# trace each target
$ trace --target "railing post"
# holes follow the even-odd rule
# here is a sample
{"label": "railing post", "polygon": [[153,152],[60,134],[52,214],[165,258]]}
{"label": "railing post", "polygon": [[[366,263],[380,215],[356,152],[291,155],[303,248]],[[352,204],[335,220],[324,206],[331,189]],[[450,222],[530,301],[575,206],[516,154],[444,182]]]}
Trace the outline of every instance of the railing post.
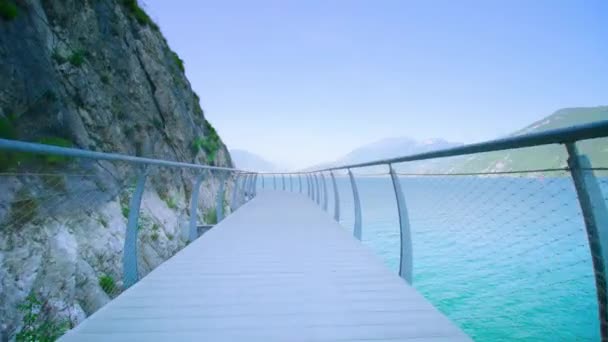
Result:
{"label": "railing post", "polygon": [[285,181],[285,177],[284,174],[281,174],[282,182],[282,190],[285,191],[286,189]]}
{"label": "railing post", "polygon": [[396,198],[399,217],[400,229],[400,263],[399,274],[407,283],[412,284],[413,257],[411,235],[408,212],[406,203],[401,186],[400,181],[391,164],[388,164]]}
{"label": "railing post", "polygon": [[200,173],[197,177],[194,182],[191,196],[190,210],[189,233],[189,241],[191,242],[195,240],[198,236],[197,231],[197,218],[198,200],[200,187],[204,177],[204,173]]}
{"label": "railing post", "polygon": [[216,198],[216,214],[218,224],[222,219],[223,221],[224,211],[225,186],[226,175],[223,171],[219,171],[219,180],[220,182],[218,192]]}
{"label": "railing post", "polygon": [[253,174],[249,173],[248,176],[247,181],[244,185],[244,193],[245,197],[244,198],[245,202],[251,199],[251,186],[253,178]]}
{"label": "railing post", "polygon": [[316,201],[317,205],[320,205],[320,198],[321,196],[320,191],[319,180],[316,173],[314,175],[316,190]]}
{"label": "railing post", "polygon": [[313,183],[311,174],[308,174],[309,185],[310,189],[310,199],[314,201],[314,195],[313,191],[314,191]]}
{"label": "railing post", "polygon": [[309,174],[310,186],[310,197],[313,202],[314,202],[314,181],[312,175],[313,174]]}
{"label": "railing post", "polygon": [[568,163],[573,181],[575,186],[586,229],[592,260],[595,277],[600,325],[600,329],[602,341],[608,341],[608,296],[606,275],[608,274],[608,212],[602,191],[592,170],[592,167],[586,155],[579,155],[575,143],[567,143],[566,147],[569,156]]}
{"label": "railing post", "polygon": [[292,176],[293,175],[289,174],[290,191],[291,192],[293,192],[293,181]]}
{"label": "railing post", "polygon": [[255,173],[251,175],[251,179],[249,182],[249,198],[251,201],[255,195],[255,186],[257,182],[258,178],[258,174],[256,173]]}
{"label": "railing post", "polygon": [[257,180],[259,175],[257,172],[254,176],[254,182],[253,191],[253,195],[254,197],[257,196]]}
{"label": "railing post", "polygon": [[236,173],[234,180],[232,196],[231,201],[231,211],[234,212],[236,208],[237,204],[239,188],[239,185],[240,173]]}
{"label": "railing post", "polygon": [[244,205],[246,194],[246,189],[248,182],[249,176],[248,172],[244,177],[242,182],[241,183],[239,191],[238,206],[240,207],[243,203]]}
{"label": "railing post", "polygon": [[311,191],[312,197],[310,198],[314,201],[312,202],[316,202],[315,184],[315,179],[314,174],[312,174],[310,175],[311,183]]}
{"label": "railing post", "polygon": [[353,235],[359,240],[363,239],[362,238],[361,215],[361,208],[359,196],[357,188],[355,179],[351,170],[352,169],[348,169],[348,172],[351,184],[353,194],[354,206],[355,217],[354,226],[354,230]]}
{"label": "railing post", "polygon": [[252,174],[248,173],[250,174],[247,174],[245,183],[243,185],[243,199],[242,204],[243,204],[248,201],[250,197],[251,183],[252,178]]}
{"label": "railing post", "polygon": [[309,174],[306,174],[307,188],[307,195],[310,199],[311,197],[311,192],[310,179]]}
{"label": "railing post", "polygon": [[125,236],[123,255],[123,283],[125,288],[130,287],[138,281],[137,243],[138,235],[138,224],[139,212],[147,175],[146,167],[142,167],[139,171],[135,190],[130,199],[128,221]]}
{"label": "railing post", "polygon": [[335,177],[332,171],[330,171],[330,173],[332,180],[334,192],[334,198],[335,202],[334,211],[334,218],[338,223],[340,220],[340,209],[339,198],[339,194]]}
{"label": "railing post", "polygon": [[255,174],[251,173],[253,174],[250,174],[247,190],[248,195],[247,200],[251,200],[253,197],[253,185],[255,181]]}
{"label": "railing post", "polygon": [[302,175],[298,174],[299,188],[299,193],[302,193],[302,183],[301,176]]}
{"label": "railing post", "polygon": [[251,175],[251,177],[249,187],[249,199],[251,199],[254,197],[256,180],[257,174],[255,173]]}
{"label": "railing post", "polygon": [[323,195],[323,208],[327,213],[328,207],[328,203],[327,188],[324,175],[322,174],[324,173],[320,173],[321,183],[322,183]]}
{"label": "railing post", "polygon": [[265,177],[266,176],[262,175],[261,180],[262,185],[262,189],[266,188],[265,187]]}
{"label": "railing post", "polygon": [[277,175],[273,174],[273,190],[276,190],[276,176]]}

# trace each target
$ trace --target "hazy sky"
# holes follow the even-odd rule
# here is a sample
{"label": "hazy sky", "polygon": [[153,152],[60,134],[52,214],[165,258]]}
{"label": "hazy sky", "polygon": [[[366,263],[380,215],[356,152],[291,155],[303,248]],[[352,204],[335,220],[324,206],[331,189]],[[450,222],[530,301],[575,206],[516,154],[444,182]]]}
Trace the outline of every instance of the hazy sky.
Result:
{"label": "hazy sky", "polygon": [[229,147],[249,150],[272,161],[299,167],[334,159],[361,145],[387,137],[404,136],[420,139],[435,137],[454,141],[471,142],[493,138],[509,133],[564,107],[608,105],[608,0],[541,1],[537,0],[442,1],[304,0],[251,1],[147,0],[143,5],[161,28],[170,45],[185,61],[186,73],[201,101],[207,117]]}

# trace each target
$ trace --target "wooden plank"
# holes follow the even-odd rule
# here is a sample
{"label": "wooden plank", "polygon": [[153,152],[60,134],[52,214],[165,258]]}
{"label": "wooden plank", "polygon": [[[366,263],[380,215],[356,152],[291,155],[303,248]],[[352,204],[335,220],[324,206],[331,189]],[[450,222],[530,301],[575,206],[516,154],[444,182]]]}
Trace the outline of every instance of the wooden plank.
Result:
{"label": "wooden plank", "polygon": [[169,260],[64,336],[61,341],[162,341],[171,339],[182,341],[342,341],[346,340],[455,341],[471,341],[466,335],[397,275],[392,273],[377,257],[310,200],[299,194],[280,192],[261,192],[258,196]]}

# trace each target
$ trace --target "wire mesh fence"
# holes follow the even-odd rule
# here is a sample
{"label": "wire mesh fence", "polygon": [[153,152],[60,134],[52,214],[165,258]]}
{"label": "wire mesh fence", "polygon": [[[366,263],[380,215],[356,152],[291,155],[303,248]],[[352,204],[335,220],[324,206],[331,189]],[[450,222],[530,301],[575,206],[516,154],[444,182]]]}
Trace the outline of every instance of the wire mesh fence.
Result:
{"label": "wire mesh fence", "polygon": [[[476,340],[516,340],[539,341],[572,340],[600,340],[597,295],[593,264],[584,220],[564,149],[534,147],[528,149],[450,158],[442,161],[404,163],[395,165],[399,181],[405,195],[413,244],[414,286],[438,308]],[[362,242],[376,252],[394,272],[399,272],[400,244],[399,218],[394,189],[387,165],[353,169],[360,199],[363,230]],[[346,170],[335,170],[334,174],[339,198],[340,223],[352,234],[355,223],[355,209],[352,186]],[[326,195],[328,216],[334,217],[335,194],[329,172],[322,177],[317,173],[318,189],[314,176],[302,175],[303,194],[312,197],[323,208]],[[601,189],[604,202],[608,201],[608,179],[600,162],[595,159],[594,167],[583,172],[594,174]],[[282,190],[282,175],[261,176],[258,189]],[[530,154],[543,155],[530,164]],[[581,144],[588,149],[597,150],[597,146]],[[294,192],[300,192],[296,175]],[[463,167],[446,167],[455,163]],[[286,191],[292,191],[287,180]],[[326,183],[326,193],[323,189],[323,178]],[[550,151],[550,156],[540,153]],[[488,160],[495,160],[489,167]]]}
{"label": "wire mesh fence", "polygon": [[[133,246],[137,263],[136,278],[143,277],[194,239],[201,228],[217,223],[225,213],[236,209],[261,189],[298,192],[310,197],[332,217],[336,216],[334,203],[339,197],[339,222],[352,233],[359,214],[363,225],[362,242],[374,251],[397,273],[400,268],[401,237],[399,214],[388,166],[384,165],[353,169],[354,178],[345,170],[333,171],[337,188],[334,192],[331,174],[274,175],[236,174],[225,171],[203,171],[155,165],[142,166],[120,161],[100,161],[52,156],[34,157],[9,152],[0,156],[3,170],[0,174],[0,259],[2,339],[53,340],[120,294],[129,284],[123,282],[126,267],[126,236],[135,229],[137,238]],[[528,155],[519,150],[460,158],[451,158],[467,165],[448,169],[446,160],[421,166],[417,162],[394,165],[407,207],[407,220],[413,243],[413,285],[438,308],[476,340],[598,340],[600,336],[596,282],[597,268],[588,243],[590,234],[581,213],[581,205],[562,149],[553,158],[540,158],[530,168],[526,168]],[[594,174],[601,192],[601,199],[591,205],[603,208],[608,198],[608,182],[601,162],[592,159],[591,167],[581,170],[584,176]],[[362,209],[356,216],[353,185],[357,187]],[[133,208],[138,210],[139,220],[133,220]],[[141,205],[133,200],[142,191]],[[499,160],[487,168],[486,160],[495,160]],[[196,200],[199,187],[205,189]],[[582,144],[595,151],[595,146]]]}
{"label": "wire mesh fence", "polygon": [[[414,273],[413,285],[438,308],[476,340],[517,340],[540,341],[571,340],[599,340],[600,336],[595,280],[587,235],[575,189],[569,170],[562,168],[549,168],[535,171],[456,173],[437,174],[401,172],[399,178],[406,200],[413,243]],[[399,268],[399,220],[391,178],[377,170],[357,172],[356,180],[361,200],[363,228],[362,242],[371,248],[397,273]],[[349,180],[342,174],[337,180],[341,209],[341,224],[351,232],[354,222],[353,196]],[[606,201],[608,180],[598,177]]]}
{"label": "wire mesh fence", "polygon": [[[197,171],[172,167],[148,166],[144,169],[140,165],[119,161],[102,161],[54,156],[40,156],[2,152],[2,157],[11,157],[11,163],[3,164],[0,182],[0,340],[33,341],[53,341],[127,289],[123,279],[124,272],[125,238],[133,196],[139,174],[146,172],[146,179],[137,224],[136,256],[138,277],[142,278],[189,243],[190,202]],[[202,171],[204,175],[194,221],[198,227],[217,223],[217,205],[222,205],[223,213],[229,213],[228,201],[232,177],[228,171]],[[224,191],[220,192],[220,182],[225,182]]]}

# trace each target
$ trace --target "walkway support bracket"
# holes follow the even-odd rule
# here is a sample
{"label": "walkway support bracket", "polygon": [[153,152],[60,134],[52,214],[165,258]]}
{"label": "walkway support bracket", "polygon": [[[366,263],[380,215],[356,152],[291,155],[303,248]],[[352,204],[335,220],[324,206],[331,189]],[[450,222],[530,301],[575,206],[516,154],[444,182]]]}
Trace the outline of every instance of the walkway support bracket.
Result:
{"label": "walkway support bracket", "polygon": [[137,243],[138,237],[138,225],[139,213],[147,175],[146,167],[144,165],[138,172],[135,190],[130,200],[127,227],[125,237],[123,256],[123,285],[126,289],[133,285],[138,281]]}
{"label": "walkway support bracket", "polygon": [[389,168],[396,199],[399,217],[400,231],[400,263],[399,274],[408,284],[412,284],[413,264],[413,255],[411,235],[408,212],[400,181],[391,164],[389,164]]}
{"label": "walkway support bracket", "polygon": [[334,218],[338,223],[340,220],[340,213],[339,194],[336,181],[333,172],[334,171],[330,171],[334,192]]}
{"label": "walkway support bracket", "polygon": [[608,212],[602,192],[596,177],[591,169],[592,167],[587,156],[578,153],[575,143],[567,143],[566,147],[568,154],[568,164],[576,190],[586,229],[593,265],[597,295],[601,337],[603,341],[608,341],[608,296],[606,275],[608,271]]}
{"label": "walkway support bracket", "polygon": [[357,187],[356,182],[351,169],[348,169],[348,172],[351,184],[353,194],[354,206],[355,217],[354,224],[354,229],[353,234],[358,240],[362,240],[362,226],[361,219],[362,221],[361,212],[361,206]]}

